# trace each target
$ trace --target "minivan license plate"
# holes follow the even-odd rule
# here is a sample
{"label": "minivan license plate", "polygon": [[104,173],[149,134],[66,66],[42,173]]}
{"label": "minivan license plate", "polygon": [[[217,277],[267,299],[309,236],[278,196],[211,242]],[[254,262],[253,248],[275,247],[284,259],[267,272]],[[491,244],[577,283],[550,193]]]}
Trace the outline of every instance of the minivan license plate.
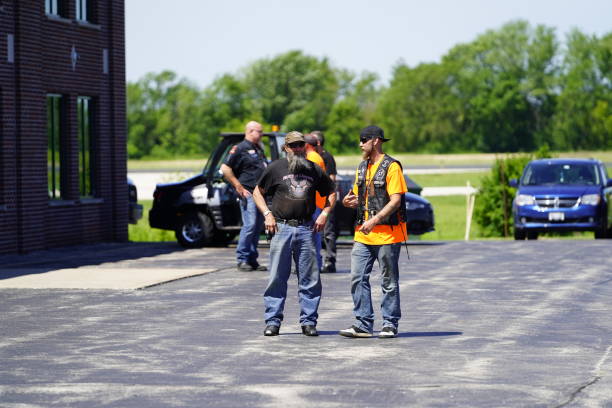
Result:
{"label": "minivan license plate", "polygon": [[550,212],[548,215],[549,222],[550,221],[564,221],[564,213],[562,212]]}

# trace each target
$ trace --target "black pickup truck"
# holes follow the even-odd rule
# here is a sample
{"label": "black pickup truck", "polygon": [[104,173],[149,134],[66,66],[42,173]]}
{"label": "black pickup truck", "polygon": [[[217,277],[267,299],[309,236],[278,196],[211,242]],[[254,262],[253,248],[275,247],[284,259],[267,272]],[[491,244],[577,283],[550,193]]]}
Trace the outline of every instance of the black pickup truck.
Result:
{"label": "black pickup truck", "polygon": [[[239,232],[242,226],[239,199],[233,187],[224,181],[220,168],[230,148],[244,139],[244,133],[222,133],[220,143],[212,153],[204,168],[202,173],[178,183],[158,184],[154,193],[154,200],[149,215],[149,223],[151,227],[175,231],[176,238],[182,246],[192,248],[210,245],[225,245],[231,242]],[[434,230],[433,208],[427,200],[419,196],[421,187],[406,177],[409,192],[406,195],[406,199],[409,234],[418,235]],[[262,143],[268,159],[275,160],[285,155],[282,149],[285,133],[271,132],[263,134]],[[339,235],[352,235],[356,212],[339,204],[335,206]],[[353,176],[339,176],[337,182],[340,199],[345,196],[353,184]]]}

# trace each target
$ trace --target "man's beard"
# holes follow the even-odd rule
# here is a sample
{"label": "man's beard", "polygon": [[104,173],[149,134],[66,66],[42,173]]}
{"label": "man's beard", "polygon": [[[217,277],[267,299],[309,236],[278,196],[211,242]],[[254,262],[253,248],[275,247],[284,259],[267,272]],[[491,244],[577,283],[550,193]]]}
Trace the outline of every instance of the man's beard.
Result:
{"label": "man's beard", "polygon": [[309,161],[305,157],[305,153],[300,153],[296,154],[292,151],[288,151],[287,154],[288,165],[288,169],[290,174],[294,174],[303,173],[307,171],[309,167]]}
{"label": "man's beard", "polygon": [[372,152],[372,149],[368,149],[370,150],[362,150],[362,160],[367,160],[369,159]]}

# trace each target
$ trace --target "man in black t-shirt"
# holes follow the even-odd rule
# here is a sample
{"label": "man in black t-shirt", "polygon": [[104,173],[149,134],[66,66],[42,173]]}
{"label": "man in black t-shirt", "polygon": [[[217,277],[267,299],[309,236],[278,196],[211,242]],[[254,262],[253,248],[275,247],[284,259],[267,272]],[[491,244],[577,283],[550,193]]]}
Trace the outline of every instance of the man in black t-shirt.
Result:
{"label": "man in black t-shirt", "polygon": [[263,135],[262,124],[252,121],[246,124],[244,141],[232,147],[225,161],[221,166],[221,170],[225,178],[236,190],[241,200],[240,206],[243,226],[241,230],[237,247],[237,268],[241,271],[266,271],[266,267],[258,263],[258,252],[257,248],[260,234],[263,226],[263,216],[258,212],[252,197],[252,193],[258,179],[266,168],[267,162],[263,150],[259,144]]}
{"label": "man in black t-shirt", "polygon": [[[292,257],[295,261],[299,287],[300,319],[303,334],[309,336],[318,336],[316,328],[318,316],[318,308],[321,296],[321,285],[315,247],[312,237],[312,231],[322,231],[336,201],[335,185],[320,167],[305,158],[305,142],[302,133],[293,131],[286,135],[284,148],[288,156],[275,161],[264,171],[255,188],[253,195],[256,205],[264,215],[266,232],[274,235],[270,243],[269,281],[264,294],[266,328],[263,335],[270,336],[278,335],[283,318],[283,312],[287,289],[287,282],[291,273]],[[325,205],[320,215],[313,221],[312,216],[315,210],[315,190],[322,196],[327,196]],[[271,210],[267,206],[266,198],[271,199]]]}
{"label": "man in black t-shirt", "polygon": [[[323,238],[325,250],[325,255],[321,272],[324,273],[336,273],[336,242],[338,234],[337,225],[334,212],[330,212],[323,234]],[[317,150],[323,159],[326,167],[326,172],[335,183],[337,173],[335,160],[332,154],[323,148],[325,140],[322,131],[314,131],[310,133],[317,137],[318,143]]]}

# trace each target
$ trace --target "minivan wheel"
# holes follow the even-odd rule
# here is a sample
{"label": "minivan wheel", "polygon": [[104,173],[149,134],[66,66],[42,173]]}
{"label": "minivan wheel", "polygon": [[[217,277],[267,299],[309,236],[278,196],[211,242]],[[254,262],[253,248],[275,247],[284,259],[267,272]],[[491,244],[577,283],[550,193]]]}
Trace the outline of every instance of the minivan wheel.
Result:
{"label": "minivan wheel", "polygon": [[514,232],[514,239],[517,240],[525,240],[526,236],[525,231],[520,229],[516,229],[515,227]]}
{"label": "minivan wheel", "polygon": [[595,239],[603,239],[610,238],[609,231],[606,229],[597,229],[594,233]]}
{"label": "minivan wheel", "polygon": [[186,248],[198,248],[203,246],[212,241],[214,230],[214,224],[209,216],[200,212],[191,212],[193,213],[188,213],[181,217],[175,231],[175,235],[180,245]]}

